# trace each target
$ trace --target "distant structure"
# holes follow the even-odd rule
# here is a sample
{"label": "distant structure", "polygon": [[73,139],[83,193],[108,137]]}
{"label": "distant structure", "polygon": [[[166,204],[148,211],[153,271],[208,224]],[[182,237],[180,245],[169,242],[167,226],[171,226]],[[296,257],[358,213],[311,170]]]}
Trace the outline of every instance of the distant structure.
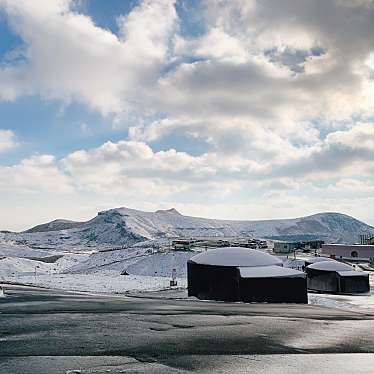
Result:
{"label": "distant structure", "polygon": [[285,253],[290,253],[296,250],[298,246],[298,243],[296,242],[274,242],[274,246],[273,251],[275,253],[280,253],[278,254]]}
{"label": "distant structure", "polygon": [[356,271],[349,265],[336,261],[320,261],[306,267],[307,281],[307,289],[321,292],[341,294],[364,293],[370,291],[369,279],[369,275],[362,271]]}
{"label": "distant structure", "polygon": [[320,240],[312,240],[310,241],[298,241],[284,242],[280,241],[278,242],[274,242],[274,246],[273,251],[275,253],[290,253],[296,250],[303,250],[304,252],[308,252],[311,250],[315,250],[320,249],[324,241]]}
{"label": "distant structure", "polygon": [[361,235],[360,236],[360,244],[365,245],[374,245],[374,235],[372,234],[363,234]]}
{"label": "distant structure", "polygon": [[355,245],[333,244],[322,244],[321,254],[329,256],[334,258],[349,259],[363,260],[370,261],[374,261],[374,245]]}
{"label": "distant structure", "polygon": [[282,261],[276,257],[257,250],[238,247],[227,247],[210,250],[199,254],[193,257],[187,262],[188,280],[188,295],[210,300],[254,302],[291,303],[307,303],[307,294],[306,275],[302,272],[282,266]]}
{"label": "distant structure", "polygon": [[173,240],[172,242],[172,246],[175,251],[185,251],[192,250],[193,246],[195,245],[197,241],[192,239],[179,239],[177,240]]}

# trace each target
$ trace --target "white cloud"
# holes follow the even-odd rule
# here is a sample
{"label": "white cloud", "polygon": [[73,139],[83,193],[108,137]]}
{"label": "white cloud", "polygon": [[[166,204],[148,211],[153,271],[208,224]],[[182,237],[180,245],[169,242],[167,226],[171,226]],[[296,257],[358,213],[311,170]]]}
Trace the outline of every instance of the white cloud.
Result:
{"label": "white cloud", "polygon": [[19,144],[16,141],[14,132],[10,130],[4,130],[0,129],[0,153],[3,152],[10,150],[14,148],[18,147]]}
{"label": "white cloud", "polygon": [[[95,196],[99,200],[108,195],[145,206],[156,199],[185,206],[190,214],[200,198],[209,206],[205,210],[212,212],[222,198],[233,212],[237,212],[238,199],[252,205],[251,214],[265,206],[266,217],[288,211],[287,215],[329,208],[322,189],[343,191],[334,202],[346,208],[354,206],[348,201],[354,188],[368,194],[372,189],[374,132],[372,120],[374,111],[374,39],[369,37],[374,31],[374,9],[370,1],[321,0],[279,1],[205,0],[202,5],[203,33],[183,36],[173,0],[142,0],[130,13],[117,19],[119,35],[95,25],[90,17],[77,13],[69,0],[0,1],[0,6],[14,31],[24,40],[24,62],[16,64],[7,64],[0,68],[0,100],[14,100],[23,95],[38,95],[67,102],[77,101],[104,114],[116,114],[115,125],[131,127],[128,138],[118,142],[108,142],[96,148],[79,150],[57,160],[50,156],[33,156],[13,166],[1,167],[0,189],[19,193],[65,193]],[[173,145],[173,139],[182,137],[191,150],[196,142],[206,144],[206,149],[192,154],[180,151],[184,145]],[[2,131],[0,135],[0,151],[15,147],[14,133]],[[83,123],[80,130],[88,132],[88,124]],[[288,208],[291,203],[301,208]]]}
{"label": "white cloud", "polygon": [[13,2],[6,0],[0,0],[0,6],[7,14],[11,25],[27,44],[25,55],[26,63],[0,70],[0,82],[6,83],[0,89],[1,97],[11,99],[24,94],[41,94],[49,98],[60,99],[67,101],[76,100],[86,103],[90,107],[103,113],[117,113],[127,110],[138,102],[152,85],[157,77],[159,71],[166,61],[170,34],[175,26],[176,15],[172,0],[144,1],[129,14],[119,20],[121,36],[119,37],[95,25],[90,17],[76,13],[69,8],[73,1],[51,0],[47,3],[42,0]]}
{"label": "white cloud", "polygon": [[43,193],[59,194],[68,193],[74,191],[68,177],[63,174],[59,169],[53,156],[49,155],[41,155],[25,159],[19,163],[11,166],[0,166],[0,189],[3,193],[26,194],[45,194]]}

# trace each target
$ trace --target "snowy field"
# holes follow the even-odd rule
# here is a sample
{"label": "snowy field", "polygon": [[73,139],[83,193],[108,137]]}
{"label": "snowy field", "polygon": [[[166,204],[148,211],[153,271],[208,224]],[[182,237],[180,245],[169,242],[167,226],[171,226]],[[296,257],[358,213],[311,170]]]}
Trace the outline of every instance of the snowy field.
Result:
{"label": "snowy field", "polygon": [[[176,271],[178,287],[186,287],[186,262],[194,253],[173,252],[165,253],[154,253],[148,247],[142,248],[137,246],[133,248],[101,252],[97,252],[90,255],[86,253],[79,254],[73,253],[63,254],[61,258],[52,263],[43,262],[44,259],[54,254],[53,253],[27,248],[0,249],[0,282],[19,283],[56,289],[97,293],[125,293],[130,291],[155,290],[169,288],[172,270]],[[13,257],[7,256],[12,249],[16,249],[12,252]],[[13,256],[20,253],[21,257]],[[120,275],[124,272],[128,275]]]}
{"label": "snowy field", "polygon": [[[167,289],[169,287],[170,277],[159,277],[132,275],[124,276],[119,275],[118,272],[111,272],[107,272],[92,274],[40,274],[36,276],[32,275],[23,275],[12,277],[7,277],[7,281],[29,285],[38,286],[62,290],[87,292],[94,293],[117,294],[123,294],[132,291],[142,291],[147,290],[151,291]],[[177,278],[178,286],[182,287],[186,287],[186,278],[181,279]]]}

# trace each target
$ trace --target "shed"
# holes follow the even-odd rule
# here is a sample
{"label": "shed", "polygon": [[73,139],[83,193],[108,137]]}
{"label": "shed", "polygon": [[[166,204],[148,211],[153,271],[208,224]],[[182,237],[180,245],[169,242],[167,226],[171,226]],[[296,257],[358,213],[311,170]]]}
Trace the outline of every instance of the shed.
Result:
{"label": "shed", "polygon": [[369,275],[362,271],[356,271],[349,265],[336,261],[320,261],[322,262],[317,262],[306,267],[307,281],[308,289],[320,292],[344,294],[363,293],[370,291],[369,279]]}
{"label": "shed", "polygon": [[208,251],[194,256],[187,262],[188,280],[188,295],[203,299],[229,301],[260,302],[277,302],[307,303],[307,296],[306,277],[303,272],[283,267],[282,261],[276,257],[258,250],[236,247],[226,247]]}

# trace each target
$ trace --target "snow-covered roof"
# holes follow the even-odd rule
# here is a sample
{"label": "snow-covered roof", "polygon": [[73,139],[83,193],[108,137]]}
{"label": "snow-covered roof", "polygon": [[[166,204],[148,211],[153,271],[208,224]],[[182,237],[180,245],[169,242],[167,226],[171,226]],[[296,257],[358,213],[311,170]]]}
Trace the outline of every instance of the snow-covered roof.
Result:
{"label": "snow-covered roof", "polygon": [[258,250],[251,249],[240,247],[225,247],[211,250],[199,254],[191,258],[192,261],[198,264],[208,265],[223,266],[253,267],[254,266],[282,265],[282,261],[276,257]]}
{"label": "snow-covered roof", "polygon": [[309,258],[305,260],[307,262],[311,264],[312,264],[323,261],[337,261],[333,259],[328,257],[312,257],[314,258]]}
{"label": "snow-covered roof", "polygon": [[336,261],[321,261],[307,266],[308,269],[312,269],[326,271],[333,271],[340,272],[349,271],[353,271],[353,268],[349,265]]}
{"label": "snow-covered roof", "polygon": [[262,278],[275,277],[279,278],[284,277],[296,277],[305,278],[306,275],[303,272],[289,268],[279,266],[271,265],[267,266],[243,267],[239,267],[240,274],[242,278]]}
{"label": "snow-covered roof", "polygon": [[346,270],[348,271],[338,271],[338,273],[339,275],[344,277],[345,276],[349,277],[354,276],[369,276],[368,273],[361,271],[352,270],[350,271]]}

